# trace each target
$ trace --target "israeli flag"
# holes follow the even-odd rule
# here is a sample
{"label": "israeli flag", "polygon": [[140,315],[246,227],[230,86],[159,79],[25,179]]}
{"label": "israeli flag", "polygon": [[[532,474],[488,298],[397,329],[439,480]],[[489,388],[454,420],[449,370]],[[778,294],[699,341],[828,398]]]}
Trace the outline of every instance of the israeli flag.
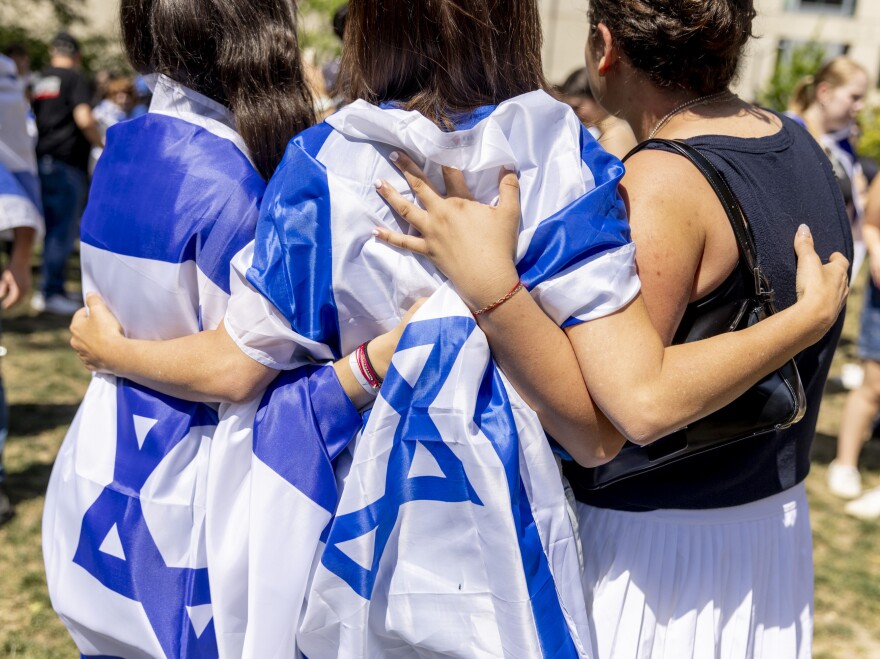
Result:
{"label": "israeli flag", "polygon": [[[212,439],[219,416],[214,406],[178,400],[121,378],[98,374],[92,381],[55,462],[47,494],[43,522],[43,549],[51,601],[84,657],[139,659],[219,657],[207,552],[206,505],[213,485],[209,480]],[[228,110],[165,77],[157,80],[150,113],[109,129],[106,150],[96,170],[81,232],[84,292],[100,292],[131,338],[169,339],[216,327],[223,318],[230,291],[229,261],[253,238],[264,182],[247,158]]]}
{"label": "israeli flag", "polygon": [[28,105],[24,95],[24,88],[13,61],[4,55],[0,55],[0,235],[11,240],[10,230],[19,227],[29,227],[34,229],[38,235],[42,235],[44,227],[34,144],[29,134],[27,124]]}
{"label": "israeli flag", "polygon": [[[393,149],[407,151],[442,190],[441,164],[461,169],[477,199],[491,204],[496,198],[499,168],[512,165],[520,175],[523,220],[518,247],[518,270],[532,295],[559,325],[571,325],[609,314],[625,306],[640,290],[623,205],[616,188],[624,168],[586,133],[571,110],[539,91],[463,116],[454,132],[444,132],[418,113],[355,103],[294,139],[265,195],[255,242],[236,257],[226,328],[245,353],[280,370],[341,357],[363,342],[394,327],[417,298],[430,296],[403,335],[377,402],[357,438],[301,432],[302,411],[255,428],[254,479],[265,490],[249,513],[250,542],[272,549],[250,557],[250,604],[243,626],[261,625],[262,651],[244,656],[372,657],[407,656],[514,657],[584,657],[591,647],[576,546],[556,463],[538,419],[493,363],[485,337],[456,293],[428,261],[371,239],[371,229],[413,230],[391,212],[372,186],[377,177],[409,189],[387,157]],[[276,584],[279,557],[287,557],[284,584]]]}

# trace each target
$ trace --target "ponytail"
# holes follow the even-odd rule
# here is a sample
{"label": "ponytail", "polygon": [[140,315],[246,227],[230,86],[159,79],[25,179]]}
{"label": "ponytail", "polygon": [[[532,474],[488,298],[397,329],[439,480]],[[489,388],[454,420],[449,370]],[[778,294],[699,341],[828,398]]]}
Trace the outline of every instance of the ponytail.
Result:
{"label": "ponytail", "polygon": [[815,102],[817,84],[815,75],[809,75],[802,78],[796,85],[791,95],[788,106],[789,110],[794,113],[800,115],[811,105]]}

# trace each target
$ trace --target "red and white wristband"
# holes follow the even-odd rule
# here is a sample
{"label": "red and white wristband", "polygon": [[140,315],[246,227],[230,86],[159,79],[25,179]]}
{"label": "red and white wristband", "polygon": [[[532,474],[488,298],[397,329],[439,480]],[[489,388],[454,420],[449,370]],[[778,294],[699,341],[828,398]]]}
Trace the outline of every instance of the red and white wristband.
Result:
{"label": "red and white wristband", "polygon": [[349,357],[349,365],[355,378],[364,390],[365,392],[374,397],[378,395],[382,382],[369,359],[366,348],[367,344],[366,342],[358,347]]}

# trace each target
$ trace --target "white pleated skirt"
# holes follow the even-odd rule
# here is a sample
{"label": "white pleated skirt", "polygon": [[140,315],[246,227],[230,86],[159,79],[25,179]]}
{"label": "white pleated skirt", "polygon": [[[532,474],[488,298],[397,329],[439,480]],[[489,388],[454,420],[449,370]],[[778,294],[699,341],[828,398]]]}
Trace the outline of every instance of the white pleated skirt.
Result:
{"label": "white pleated skirt", "polygon": [[808,659],[811,655],[813,600],[812,540],[805,491],[802,484],[761,501],[736,507],[695,511],[669,510],[635,513],[601,509],[578,503],[578,516],[584,556],[584,590],[593,626],[594,651],[597,659]]}

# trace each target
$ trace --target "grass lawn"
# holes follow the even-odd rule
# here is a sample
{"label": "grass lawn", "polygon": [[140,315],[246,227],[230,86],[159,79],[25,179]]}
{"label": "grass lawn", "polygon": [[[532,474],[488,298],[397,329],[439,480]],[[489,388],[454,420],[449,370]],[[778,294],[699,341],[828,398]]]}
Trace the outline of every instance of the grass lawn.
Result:
{"label": "grass lawn", "polygon": [[[3,343],[10,351],[3,364],[10,407],[11,425],[5,460],[9,474],[8,485],[17,506],[18,516],[0,531],[0,657],[29,659],[76,658],[78,653],[49,605],[40,548],[40,527],[44,493],[55,454],[88,383],[88,377],[67,345],[67,320],[48,316],[35,317],[28,309],[9,314],[3,321]],[[807,482],[812,508],[816,565],[816,614],[814,656],[818,659],[880,658],[880,522],[862,522],[843,515],[843,503],[828,494],[824,479],[827,463],[832,459],[844,394],[829,386],[819,423],[813,458],[813,471]],[[854,344],[860,303],[856,294],[831,376],[838,374],[842,362],[854,359]],[[880,441],[869,443],[863,455],[867,487],[880,485]]]}

